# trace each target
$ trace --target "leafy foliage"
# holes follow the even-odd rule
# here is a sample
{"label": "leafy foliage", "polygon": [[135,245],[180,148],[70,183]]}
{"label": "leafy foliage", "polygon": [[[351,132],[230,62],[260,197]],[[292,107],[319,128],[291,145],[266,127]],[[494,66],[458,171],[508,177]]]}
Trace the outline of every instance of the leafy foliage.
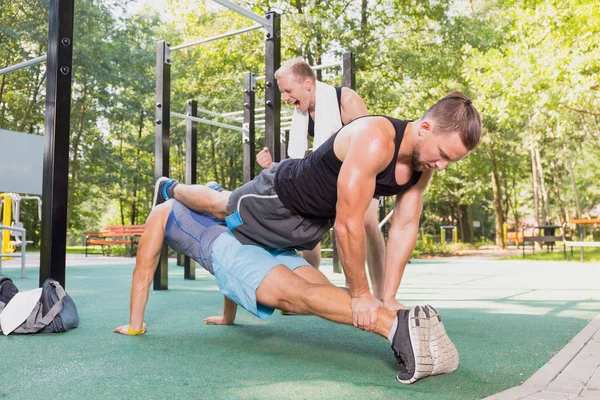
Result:
{"label": "leafy foliage", "polygon": [[[600,8],[596,1],[536,0],[432,1],[364,0],[296,0],[292,1],[240,0],[236,2],[260,15],[274,8],[282,13],[282,59],[303,55],[313,64],[330,63],[347,50],[356,52],[358,89],[371,113],[416,120],[434,102],[453,89],[469,94],[484,119],[484,136],[480,145],[468,158],[436,174],[426,195],[421,227],[424,234],[439,235],[439,225],[458,225],[462,240],[474,242],[476,237],[499,236],[497,221],[517,222],[528,215],[542,222],[542,212],[548,221],[558,222],[591,212],[600,202],[599,171],[600,119]],[[174,45],[250,26],[252,21],[209,1],[174,0],[153,6],[119,0],[83,0],[76,2],[68,216],[71,245],[80,243],[82,231],[101,229],[105,224],[142,224],[150,206],[154,160],[154,96],[155,42],[164,39]],[[264,41],[261,29],[242,35],[173,52],[172,111],[183,112],[187,99],[197,99],[200,108],[221,112],[239,111],[243,106],[243,72],[264,73]],[[0,67],[11,65],[46,53],[48,0],[0,1]],[[43,64],[0,77],[0,128],[43,134],[45,70]],[[200,181],[217,180],[230,189],[242,183],[240,134],[211,126],[199,126],[198,173]],[[184,123],[173,119],[171,133],[171,175],[180,180],[184,177]],[[340,85],[339,67],[320,72],[319,79]],[[31,210],[25,224],[33,230],[40,229]],[[539,169],[533,169],[531,154],[539,154]],[[264,91],[259,82],[256,107]],[[480,227],[472,230],[473,221],[480,221]]]}

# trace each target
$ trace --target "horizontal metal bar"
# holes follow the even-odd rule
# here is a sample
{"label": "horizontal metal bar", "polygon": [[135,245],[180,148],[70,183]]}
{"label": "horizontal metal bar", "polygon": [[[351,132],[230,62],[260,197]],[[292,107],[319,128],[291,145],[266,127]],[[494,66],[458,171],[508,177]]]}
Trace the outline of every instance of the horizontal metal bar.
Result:
{"label": "horizontal metal bar", "polygon": [[11,253],[9,254],[0,254],[0,258],[4,257],[9,258],[16,258],[23,257],[25,256],[21,253]]}
{"label": "horizontal metal bar", "polygon": [[341,61],[339,62],[328,64],[319,65],[311,67],[314,71],[321,70],[325,69],[340,66],[341,68],[342,64]]}
{"label": "horizontal metal bar", "polygon": [[25,229],[23,228],[16,227],[10,226],[0,225],[0,231],[3,230],[8,230],[17,231],[23,233],[25,233]]}
{"label": "horizontal metal bar", "polygon": [[204,119],[190,116],[183,114],[172,112],[170,114],[171,116],[180,118],[210,125],[242,132],[243,133],[248,131],[241,127],[228,124],[221,123],[214,121]]}
{"label": "horizontal metal bar", "polygon": [[[244,112],[244,110],[240,111],[239,111],[224,113],[220,115],[224,116],[229,116],[242,115]],[[255,108],[254,111],[256,112],[265,111],[265,110],[264,106],[263,108]]]}
{"label": "horizontal metal bar", "polygon": [[243,121],[243,117],[241,120],[236,118],[229,117],[219,113],[214,112],[209,110],[198,108],[197,111],[205,114],[223,118],[229,120],[236,122],[238,122]]}
{"label": "horizontal metal bar", "polygon": [[46,61],[47,55],[44,55],[37,58],[22,62],[23,63],[16,64],[12,66],[7,67],[0,70],[0,75],[8,74],[9,73],[38,64],[39,64]]}
{"label": "horizontal metal bar", "polygon": [[393,216],[394,210],[392,209],[388,215],[379,223],[379,229],[382,229],[383,227],[392,216]]}
{"label": "horizontal metal bar", "polygon": [[252,20],[265,26],[269,25],[269,21],[265,18],[258,15],[249,10],[238,5],[228,0],[213,0],[213,1],[226,7]]}
{"label": "horizontal metal bar", "polygon": [[[260,113],[262,114],[255,114],[255,120],[257,120],[265,117],[266,114],[264,113]],[[238,122],[242,121],[245,119],[242,117],[237,117],[233,119]]]}
{"label": "horizontal metal bar", "polygon": [[[310,67],[315,71],[330,68],[335,67],[342,66],[342,63],[340,62],[335,62],[337,63],[326,64],[314,66]],[[264,80],[265,78],[265,76],[259,76],[254,79],[257,81]]]}
{"label": "horizontal metal bar", "polygon": [[244,33],[259,29],[263,27],[262,25],[253,25],[253,26],[246,28],[211,37],[197,40],[192,42],[182,44],[171,48],[172,51],[181,49],[185,48],[218,40],[238,35]]}

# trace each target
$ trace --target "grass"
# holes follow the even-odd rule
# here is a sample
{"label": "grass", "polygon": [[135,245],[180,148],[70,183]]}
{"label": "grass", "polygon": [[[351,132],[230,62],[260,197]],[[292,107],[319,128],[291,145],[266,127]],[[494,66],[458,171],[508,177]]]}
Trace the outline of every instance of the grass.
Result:
{"label": "grass", "polygon": [[[545,249],[541,250],[536,249],[535,254],[532,254],[531,247],[527,247],[525,251],[525,259],[535,261],[557,261],[580,262],[580,248],[573,248],[572,255],[570,248],[567,248],[567,257],[565,261],[562,246],[555,246],[555,250],[553,252],[549,252]],[[584,255],[584,262],[600,262],[600,248],[586,248]],[[518,260],[523,259],[522,253],[518,256],[513,256],[502,258],[504,260]]]}

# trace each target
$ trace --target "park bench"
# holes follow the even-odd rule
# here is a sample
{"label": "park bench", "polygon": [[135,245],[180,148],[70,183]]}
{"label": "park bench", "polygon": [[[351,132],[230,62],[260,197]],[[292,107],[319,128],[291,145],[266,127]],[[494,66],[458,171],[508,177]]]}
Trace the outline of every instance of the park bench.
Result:
{"label": "park bench", "polygon": [[[571,254],[573,254],[573,247],[581,247],[580,261],[584,261],[584,249],[587,247],[600,247],[600,241],[584,241],[585,235],[585,226],[587,225],[600,224],[600,219],[574,219],[568,221],[563,224],[563,236],[562,240],[565,247],[568,246],[571,248]],[[580,240],[577,241],[573,240],[573,236],[566,236],[566,234],[569,230],[569,225],[580,227],[580,232],[579,236]],[[565,251],[564,256],[566,260],[566,249]]]}
{"label": "park bench", "polygon": [[139,242],[139,240],[144,231],[144,225],[122,225],[118,226],[106,226],[102,232],[85,232],[85,255],[92,254],[88,252],[88,246],[101,246],[102,254],[105,255],[104,248],[114,245],[130,245],[130,255],[134,256],[134,248]]}
{"label": "park bench", "polygon": [[[563,242],[564,234],[560,236],[555,235],[556,230],[561,227],[557,225],[542,225],[538,226],[532,227],[522,229],[523,254],[523,258],[525,258],[526,243],[532,243],[532,254],[535,254],[535,244],[539,243],[542,247],[545,243],[547,251],[553,251],[556,242]],[[566,246],[563,249],[566,258]]]}

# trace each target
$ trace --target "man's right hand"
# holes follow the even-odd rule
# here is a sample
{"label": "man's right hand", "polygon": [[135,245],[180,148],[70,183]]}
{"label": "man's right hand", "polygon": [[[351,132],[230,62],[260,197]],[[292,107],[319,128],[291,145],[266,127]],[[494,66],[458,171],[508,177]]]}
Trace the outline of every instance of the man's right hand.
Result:
{"label": "man's right hand", "polygon": [[367,293],[360,296],[352,298],[351,303],[353,318],[353,325],[363,330],[371,332],[375,330],[379,308],[383,306],[382,302],[376,298],[371,293]]}
{"label": "man's right hand", "polygon": [[262,168],[267,169],[271,167],[273,163],[272,157],[267,147],[265,147],[257,154],[256,159],[257,162]]}

